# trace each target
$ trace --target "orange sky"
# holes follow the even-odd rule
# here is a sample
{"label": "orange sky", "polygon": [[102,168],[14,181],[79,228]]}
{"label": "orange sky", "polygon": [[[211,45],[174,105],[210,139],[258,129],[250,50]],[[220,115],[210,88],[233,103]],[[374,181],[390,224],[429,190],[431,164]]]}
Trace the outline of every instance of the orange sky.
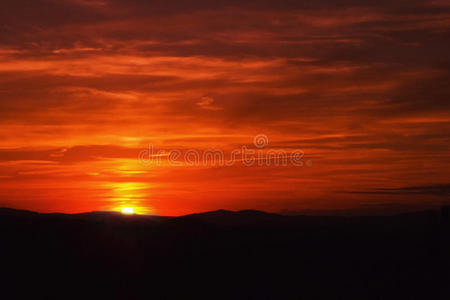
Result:
{"label": "orange sky", "polygon": [[[76,212],[96,210],[119,210],[123,207],[134,207],[136,212],[166,215],[176,215],[216,209],[258,209],[268,211],[351,210],[376,212],[420,208],[449,203],[450,131],[450,1],[332,1],[257,1],[247,5],[237,1],[166,1],[84,0],[6,1],[0,7],[0,205],[46,212]],[[246,166],[239,162],[231,166],[177,164],[144,165],[138,161],[139,153],[153,143],[155,151],[221,149],[227,154],[244,146],[254,150],[253,137],[259,134],[267,135],[270,143],[263,149],[290,152],[300,149],[305,153],[304,166]]]}

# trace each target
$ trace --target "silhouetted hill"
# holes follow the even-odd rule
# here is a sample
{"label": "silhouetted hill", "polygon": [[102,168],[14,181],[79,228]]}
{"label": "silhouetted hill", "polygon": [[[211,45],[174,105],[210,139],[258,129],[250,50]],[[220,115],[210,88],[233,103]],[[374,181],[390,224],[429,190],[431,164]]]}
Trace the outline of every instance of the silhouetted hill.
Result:
{"label": "silhouetted hill", "polygon": [[2,271],[2,295],[7,295],[6,299],[42,298],[47,299],[75,298],[80,299],[178,299],[182,298],[235,299],[448,299],[450,274],[449,222],[444,212],[431,211],[381,217],[286,216],[250,210],[236,212],[221,210],[178,217],[132,216],[106,212],[97,212],[71,215],[61,214],[45,214],[0,208],[0,219]]}
{"label": "silhouetted hill", "polygon": [[268,225],[283,222],[289,219],[289,217],[285,217],[280,215],[253,210],[246,210],[234,212],[225,210],[218,210],[209,212],[188,215],[178,218],[181,220],[186,220],[203,222],[207,224],[221,226],[249,226],[253,225],[260,226]]}

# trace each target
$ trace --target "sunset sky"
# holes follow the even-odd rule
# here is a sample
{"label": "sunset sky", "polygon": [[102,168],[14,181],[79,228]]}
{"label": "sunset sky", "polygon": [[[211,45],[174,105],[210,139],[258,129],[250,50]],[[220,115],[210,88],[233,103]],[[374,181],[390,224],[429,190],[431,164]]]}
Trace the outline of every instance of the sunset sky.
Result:
{"label": "sunset sky", "polygon": [[[422,208],[450,203],[450,0],[403,0],[233,1],[54,0],[2,0],[0,8],[0,206],[47,212],[73,213],[97,210],[118,210],[130,206],[138,213],[177,215],[217,209],[255,209],[273,212],[294,212],[348,210],[380,212]],[[220,149],[228,155],[234,149],[257,149],[253,143],[254,136],[267,135],[269,144],[262,150],[304,151],[304,166],[245,165],[239,160],[233,166],[173,164],[144,164],[138,160],[139,154],[151,144],[155,151]]]}

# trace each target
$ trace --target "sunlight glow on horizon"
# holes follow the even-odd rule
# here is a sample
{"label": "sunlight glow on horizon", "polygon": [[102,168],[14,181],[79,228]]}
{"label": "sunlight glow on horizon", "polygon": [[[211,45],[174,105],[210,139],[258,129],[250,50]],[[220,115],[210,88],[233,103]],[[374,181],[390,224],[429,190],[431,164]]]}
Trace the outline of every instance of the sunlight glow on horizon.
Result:
{"label": "sunlight glow on horizon", "polygon": [[133,215],[134,213],[134,209],[131,207],[125,207],[121,209],[121,213],[127,215]]}

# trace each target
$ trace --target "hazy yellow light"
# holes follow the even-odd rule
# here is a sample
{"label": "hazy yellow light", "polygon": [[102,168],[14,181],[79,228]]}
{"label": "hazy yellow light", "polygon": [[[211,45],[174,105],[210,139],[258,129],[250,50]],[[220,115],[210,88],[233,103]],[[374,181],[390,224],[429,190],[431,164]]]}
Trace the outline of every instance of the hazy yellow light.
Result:
{"label": "hazy yellow light", "polygon": [[124,209],[123,207],[121,211],[122,213],[123,214],[127,214],[129,215],[134,214],[134,209],[130,207],[124,207]]}

